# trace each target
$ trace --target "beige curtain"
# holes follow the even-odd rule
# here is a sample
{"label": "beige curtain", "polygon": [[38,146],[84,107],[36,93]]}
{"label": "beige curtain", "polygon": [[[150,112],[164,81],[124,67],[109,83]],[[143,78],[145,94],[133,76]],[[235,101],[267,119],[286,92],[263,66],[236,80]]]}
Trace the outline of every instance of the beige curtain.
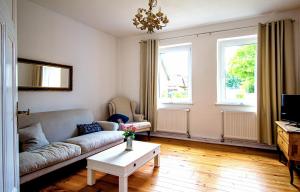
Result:
{"label": "beige curtain", "polygon": [[43,67],[40,65],[33,65],[32,85],[35,87],[41,87],[42,85],[42,79]]}
{"label": "beige curtain", "polygon": [[258,92],[258,124],[260,131],[260,142],[271,145],[276,143],[276,130],[275,121],[280,120],[281,104],[281,96],[283,93],[288,94],[294,94],[296,91],[296,70],[295,61],[293,21],[291,20],[283,20],[264,24],[259,24],[258,39]]}
{"label": "beige curtain", "polygon": [[157,98],[157,73],[158,51],[158,40],[148,40],[140,43],[140,99],[140,112],[144,115],[146,119],[150,121],[152,125],[152,131],[156,131],[156,120]]}

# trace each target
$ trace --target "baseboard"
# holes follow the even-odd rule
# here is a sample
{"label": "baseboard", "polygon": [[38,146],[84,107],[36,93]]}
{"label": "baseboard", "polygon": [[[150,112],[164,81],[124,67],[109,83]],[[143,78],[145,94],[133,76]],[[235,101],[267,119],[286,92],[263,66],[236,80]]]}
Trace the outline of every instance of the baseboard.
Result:
{"label": "baseboard", "polygon": [[[258,143],[254,141],[243,140],[231,139],[225,139],[222,143],[221,139],[216,139],[197,137],[191,136],[191,138],[188,138],[186,134],[173,133],[167,132],[151,132],[151,136],[156,137],[167,138],[192,141],[207,143],[224,145],[235,146],[252,148],[259,149],[275,151],[276,150],[276,146],[274,145],[269,145]],[[144,135],[146,133],[138,133]]]}

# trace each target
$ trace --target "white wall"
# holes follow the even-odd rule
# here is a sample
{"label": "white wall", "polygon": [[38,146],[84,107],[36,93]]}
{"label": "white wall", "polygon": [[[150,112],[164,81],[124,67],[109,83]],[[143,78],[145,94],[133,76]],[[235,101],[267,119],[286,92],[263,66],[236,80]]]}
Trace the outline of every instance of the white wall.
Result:
{"label": "white wall", "polygon": [[74,73],[73,84],[73,92],[55,92],[51,91],[47,92],[19,92],[19,109],[25,109],[29,108],[34,112],[54,110],[78,108],[87,108],[93,111],[96,118],[101,120],[106,116],[107,104],[110,99],[116,95],[116,74],[117,40],[112,36],[98,31],[90,27],[37,5],[27,0],[20,0],[18,3],[18,57],[64,64],[73,66]]}
{"label": "white wall", "polygon": [[[190,120],[190,127],[191,135],[195,137],[201,137],[206,138],[219,139],[222,133],[221,120],[221,111],[224,107],[216,106],[217,98],[217,39],[222,38],[253,34],[257,32],[257,26],[259,22],[264,22],[287,18],[291,18],[295,19],[295,26],[297,62],[298,64],[300,59],[299,46],[299,26],[300,10],[295,10],[289,12],[267,15],[254,18],[205,26],[173,32],[157,33],[152,36],[148,35],[128,37],[122,38],[118,40],[118,94],[127,96],[139,102],[139,65],[140,61],[139,52],[139,41],[144,39],[155,38],[161,39],[198,33],[221,30],[249,26],[256,26],[246,29],[240,29],[201,35],[198,36],[194,35],[190,36],[165,40],[160,40],[160,44],[163,45],[188,42],[192,42],[192,67],[193,105],[188,106],[180,105],[169,105],[164,107],[191,107]],[[240,107],[225,107],[235,110],[254,110],[250,108],[244,109]]]}

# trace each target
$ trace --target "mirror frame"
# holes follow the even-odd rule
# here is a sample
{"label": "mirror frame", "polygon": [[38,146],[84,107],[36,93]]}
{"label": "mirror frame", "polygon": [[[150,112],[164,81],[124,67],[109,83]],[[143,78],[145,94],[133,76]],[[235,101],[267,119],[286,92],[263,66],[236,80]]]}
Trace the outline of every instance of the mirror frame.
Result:
{"label": "mirror frame", "polygon": [[21,58],[18,58],[18,65],[19,63],[30,64],[37,64],[47,66],[59,67],[62,68],[69,69],[70,73],[69,78],[69,84],[67,88],[45,87],[32,87],[22,86],[18,86],[18,90],[21,91],[72,91],[73,89],[73,66],[71,66],[60,64],[47,62],[34,60]]}

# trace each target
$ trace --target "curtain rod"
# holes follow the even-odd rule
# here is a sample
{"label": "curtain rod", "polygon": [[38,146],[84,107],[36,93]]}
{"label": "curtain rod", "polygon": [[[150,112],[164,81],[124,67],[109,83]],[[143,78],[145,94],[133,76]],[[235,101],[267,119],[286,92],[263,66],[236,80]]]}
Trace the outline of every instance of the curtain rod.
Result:
{"label": "curtain rod", "polygon": [[198,37],[199,35],[210,34],[210,35],[214,33],[223,32],[235,30],[242,29],[250,28],[259,27],[256,25],[250,25],[252,26],[247,26],[235,28],[225,29],[221,30],[217,30],[205,32],[191,34],[178,36],[171,37],[165,38],[163,38],[157,39],[161,41],[162,40],[167,40],[172,39],[179,38],[183,37],[196,36]]}
{"label": "curtain rod", "polygon": [[[161,38],[157,39],[161,41],[166,40],[180,38],[185,37],[196,36],[198,37],[199,35],[210,34],[210,35],[214,33],[223,32],[231,31],[233,30],[244,29],[258,27],[258,25],[252,25],[248,26],[238,27],[236,28],[232,28],[220,30],[211,31],[199,33],[190,34],[178,36],[163,38]],[[138,43],[144,43],[147,41],[143,40]],[[289,19],[293,22],[295,22],[295,20],[291,19]]]}
{"label": "curtain rod", "polygon": [[[163,41],[161,40],[166,40],[179,38],[192,36],[196,36],[198,37],[199,35],[210,34],[219,32],[223,32],[235,30],[242,29],[257,27],[259,26],[257,25],[250,25],[252,26],[247,26],[235,28],[226,29],[220,30],[210,31],[198,33],[188,34],[186,35],[176,36],[164,38],[160,38],[157,40]],[[144,40],[142,40],[138,43],[143,43],[147,42]]]}

